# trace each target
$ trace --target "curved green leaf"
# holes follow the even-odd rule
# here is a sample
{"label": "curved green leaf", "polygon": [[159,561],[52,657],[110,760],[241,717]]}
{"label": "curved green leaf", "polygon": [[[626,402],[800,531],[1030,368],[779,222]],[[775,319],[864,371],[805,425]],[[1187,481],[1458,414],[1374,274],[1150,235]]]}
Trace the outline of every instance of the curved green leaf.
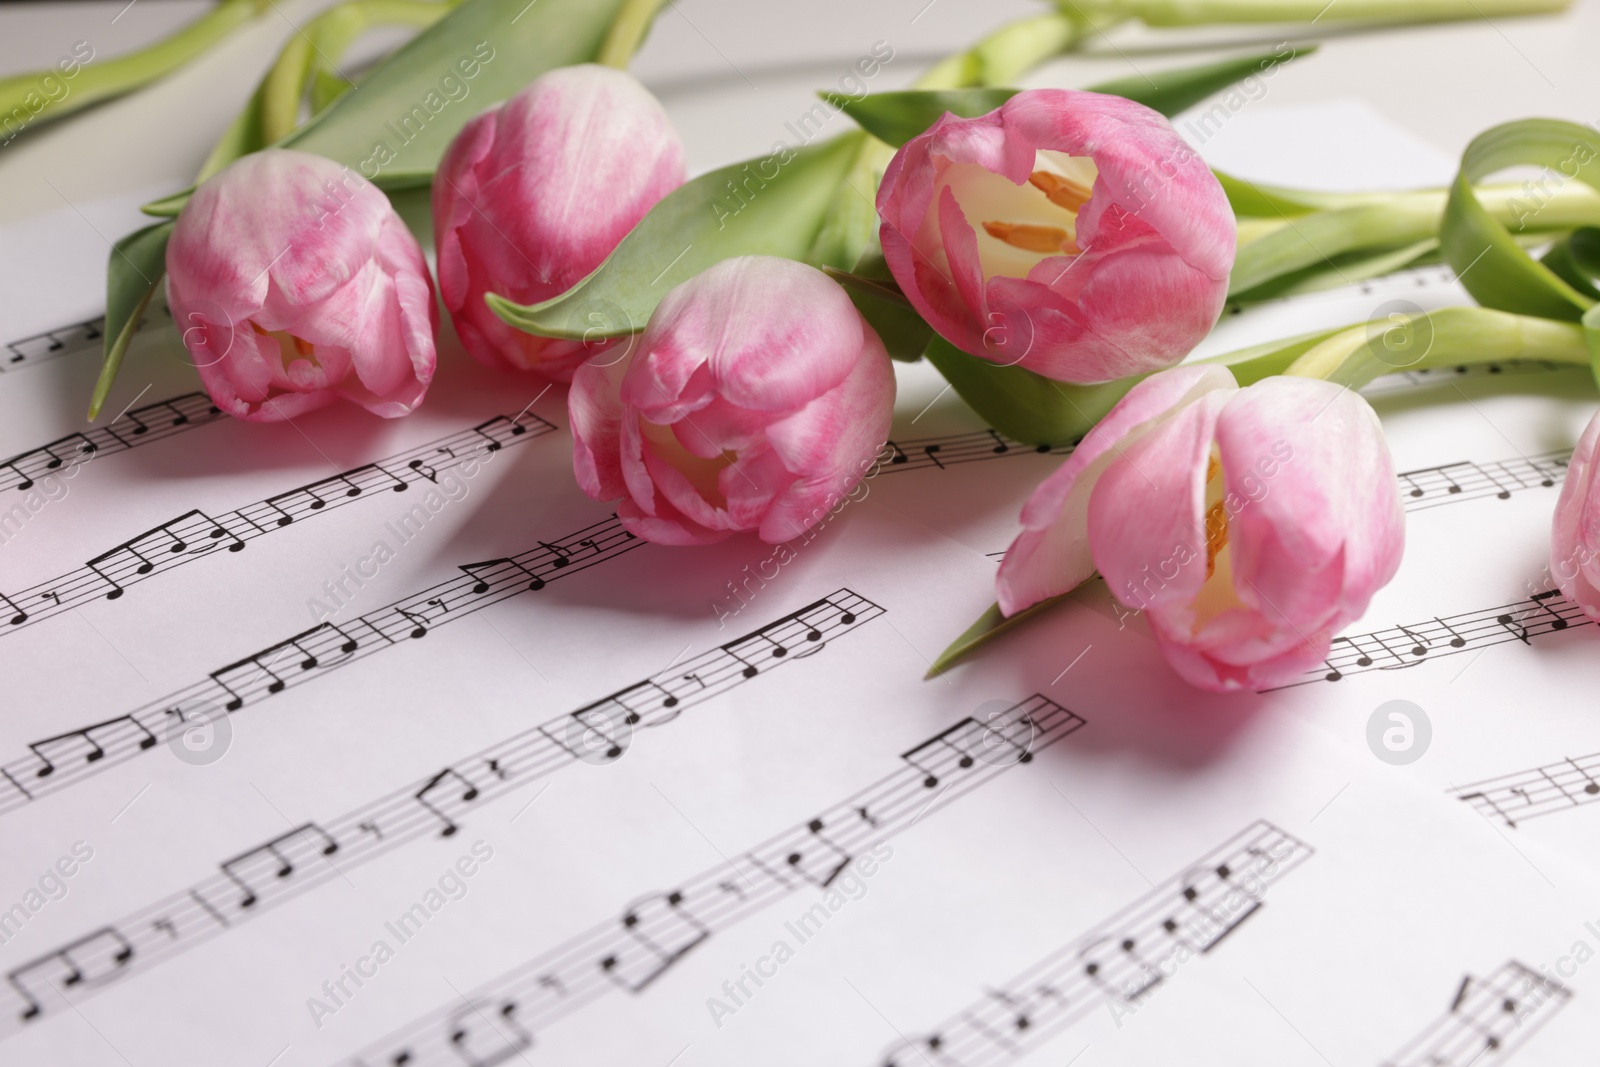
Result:
{"label": "curved green leaf", "polygon": [[690,181],[659,202],[594,272],[564,294],[540,304],[523,307],[493,293],[485,298],[498,315],[511,326],[543,336],[583,340],[614,338],[642,329],[662,296],[673,287],[726,258],[758,254],[805,260],[839,183],[855,159],[864,135],[853,133],[831,141],[727,166]]}
{"label": "curved green leaf", "polygon": [[[820,94],[828,102],[841,109],[870,134],[897,148],[935,124],[946,112],[965,118],[979,117],[1001,106],[1020,90],[1012,88],[969,88],[961,89],[887,92],[856,97],[831,91]],[[1265,53],[1105,82],[1089,87],[1089,91],[1125,97],[1170,117],[1255,74],[1316,50],[1312,45],[1299,51]]]}
{"label": "curved green leaf", "polygon": [[[936,336],[924,354],[969,406],[990,425],[1008,435],[1031,444],[1058,445],[1079,440],[1145,375],[1094,385],[1072,385],[1051,380],[1017,366],[1001,366],[962,351]],[[1342,328],[1324,330],[1251,347],[1199,361],[1228,366],[1242,386],[1282,372],[1313,347],[1341,332]]]}
{"label": "curved green leaf", "polygon": [[1524,229],[1542,213],[1562,187],[1578,181],[1600,192],[1600,133],[1586,126],[1553,119],[1528,119],[1495,126],[1474,139],[1464,152],[1460,170],[1451,187],[1440,231],[1444,256],[1473,297],[1483,306],[1519,313],[1576,321],[1596,302],[1532,257],[1515,240],[1504,222],[1496,218],[1480,201],[1473,187],[1488,175],[1511,167],[1529,165],[1545,168],[1539,178],[1524,185],[1526,196],[1513,204],[1518,230]]}
{"label": "curved green leaf", "polygon": [[[594,61],[624,0],[467,0],[391,54],[358,85],[276,144],[315,153],[352,167],[386,190],[428,185],[446,148],[465,123],[488,107],[505,100],[547,70]],[[176,216],[192,189],[145,206],[146,214]]]}
{"label": "curved green leaf", "polygon": [[1541,259],[1542,263],[1579,292],[1592,300],[1600,301],[1600,290],[1596,284],[1600,277],[1600,228],[1584,227],[1557,241]]}
{"label": "curved green leaf", "polygon": [[114,245],[108,265],[107,311],[105,318],[106,351],[104,363],[90,402],[88,417],[91,421],[96,418],[113,384],[123,358],[144,312],[160,284],[164,271],[167,244],[175,224],[165,220],[123,237]]}

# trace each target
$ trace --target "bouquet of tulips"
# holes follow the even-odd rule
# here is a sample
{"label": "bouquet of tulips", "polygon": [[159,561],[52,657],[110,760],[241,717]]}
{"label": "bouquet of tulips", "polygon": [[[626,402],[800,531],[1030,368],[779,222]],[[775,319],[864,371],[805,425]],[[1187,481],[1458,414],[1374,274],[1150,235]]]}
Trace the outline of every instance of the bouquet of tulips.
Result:
{"label": "bouquet of tulips", "polygon": [[[860,129],[828,140],[789,144],[686,181],[681,144],[663,107],[625,70],[661,0],[353,0],[318,17],[291,41],[189,191],[146,207],[160,221],[120,241],[110,260],[107,363],[91,409],[98,410],[144,308],[160,286],[214,404],[243,420],[281,421],[341,399],[388,418],[413,412],[434,380],[441,304],[467,352],[489,366],[567,384],[577,483],[637,536],[668,545],[704,544],[743,534],[782,544],[821,522],[875,466],[892,418],[896,360],[928,360],[990,425],[1023,441],[1077,446],[1029,498],[997,579],[997,605],[936,663],[936,671],[1099,573],[1123,607],[1143,612],[1170,665],[1196,687],[1266,689],[1312,668],[1399,567],[1404,518],[1379,420],[1357,390],[1385,372],[1525,358],[1589,365],[1600,344],[1600,131],[1552,119],[1509,123],[1476,138],[1448,190],[1340,195],[1261,186],[1208,168],[1167,117],[1306,54],[1293,48],[1084,89],[1010,89],[1026,71],[1127,19],[1158,26],[1235,21],[1467,18],[1565,8],[1565,0],[1077,0],[1001,29],[929,70],[907,92],[864,91],[893,50],[882,42],[858,63],[860,92],[824,92],[819,108],[847,114]],[[1243,303],[1369,278],[1430,260],[1448,262],[1480,305],[1361,323],[1186,364],[1230,300]],[[1576,449],[1557,510],[1551,572],[1562,591],[1600,619],[1600,421]],[[336,75],[335,60],[368,25],[405,22],[421,31],[355,85]],[[1495,173],[1531,163],[1545,176],[1518,186],[1484,184]],[[433,272],[416,234],[432,234]]]}

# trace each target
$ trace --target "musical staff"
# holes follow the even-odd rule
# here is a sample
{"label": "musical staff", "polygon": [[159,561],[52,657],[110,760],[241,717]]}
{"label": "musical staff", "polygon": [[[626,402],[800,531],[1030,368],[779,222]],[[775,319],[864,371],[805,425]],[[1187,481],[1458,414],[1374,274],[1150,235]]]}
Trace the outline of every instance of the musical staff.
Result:
{"label": "musical staff", "polygon": [[[1032,755],[1078,730],[1085,720],[1036,694],[987,724],[1032,737],[1024,760],[989,760],[933,739],[904,753],[901,767],[860,792],[741,853],[666,890],[637,897],[612,917],[467,994],[469,1009],[455,1002],[367,1049],[350,1063],[442,1067],[505,1062],[533,1043],[533,1036],[583,1006],[614,992],[642,994],[706,939],[796,893],[816,893],[828,884],[828,874],[879,843],[1013,767],[1030,763]],[[970,718],[939,736],[971,736]],[[924,782],[931,772],[945,788],[931,789]]]}
{"label": "musical staff", "polygon": [[1417,511],[1460,501],[1490,497],[1507,500],[1515,492],[1538,488],[1553,488],[1561,485],[1571,453],[1569,449],[1534,456],[1482,464],[1467,461],[1403,472],[1398,475],[1403,503],[1407,511]]}
{"label": "musical staff", "polygon": [[173,722],[180,724],[191,716],[235,712],[394,645],[422,637],[435,628],[531,589],[526,575],[532,573],[545,583],[586,570],[642,545],[612,516],[554,542],[568,554],[558,558],[542,545],[492,565],[464,565],[460,575],[344,623],[325,622],[210,673],[205,679],[114,719],[33,743],[29,755],[0,766],[0,816],[152,749],[149,735],[167,736]]}
{"label": "musical staff", "polygon": [[898,1042],[878,1062],[884,1067],[919,1067],[931,1062],[943,1067],[973,1067],[1016,1060],[1108,1001],[1125,1004],[1130,1012],[1179,970],[1176,962],[1207,954],[1263,909],[1267,889],[1314,854],[1311,847],[1264,821],[1258,821],[1074,941],[1058,949],[924,1035]]}
{"label": "musical staff", "polygon": [[1446,617],[1436,617],[1365,634],[1336,637],[1323,666],[1308,671],[1301,680],[1278,688],[1287,688],[1319,681],[1336,682],[1351,674],[1372,670],[1393,670],[1411,668],[1434,659],[1515,641],[1530,644],[1535,637],[1592,624],[1579,607],[1563,598],[1558,590],[1550,590],[1510,604]]}
{"label": "musical staff", "polygon": [[1572,998],[1572,992],[1557,981],[1515,961],[1507,961],[1486,980],[1467,974],[1457,989],[1448,1009],[1395,1057],[1385,1060],[1383,1067],[1491,1067],[1507,1059]]}
{"label": "musical staff", "polygon": [[887,458],[881,457],[877,469],[880,474],[935,468],[940,469],[979,461],[1034,454],[1065,455],[1071,452],[1075,444],[1053,445],[1030,445],[1004,435],[992,428],[967,433],[889,442],[884,446],[889,453]]}
{"label": "musical staff", "polygon": [[32,489],[41,478],[64,471],[89,458],[111,454],[158,441],[226,417],[203,392],[194,392],[131,409],[107,424],[71,434],[44,445],[0,460],[0,494],[12,489],[24,491]]}
{"label": "musical staff", "polygon": [[1590,755],[1565,759],[1539,767],[1467,784],[1452,790],[1457,798],[1472,805],[1485,816],[1500,820],[1513,829],[1531,819],[1600,801],[1600,752]]}
{"label": "musical staff", "polygon": [[[769,638],[786,648],[821,650],[885,613],[883,608],[845,588],[720,646],[566,714],[552,718],[454,762],[438,772],[337,817],[303,824],[218,864],[218,873],[114,922],[100,933],[113,935],[127,956],[103,977],[124,977],[181,953],[276,906],[347,874],[352,868],[415,841],[454,836],[462,822],[486,803],[539,782],[577,762],[609,762],[622,756],[616,735],[662,727],[676,720],[683,712],[801,657],[735,653]],[[68,949],[46,953],[9,973],[9,988],[22,998],[14,1005],[0,1005],[0,1035],[52,1012],[57,1002],[45,1003],[43,985],[67,996],[62,982],[53,981],[61,955],[84,943],[76,940]],[[793,869],[815,876],[842,862],[843,852],[821,826],[812,834],[817,843]],[[610,727],[603,746],[588,747],[596,733]],[[762,667],[754,676],[745,672],[747,658]]]}
{"label": "musical staff", "polygon": [[87,561],[81,568],[3,596],[15,610],[0,614],[0,636],[99,598],[118,600],[130,585],[218,551],[241,552],[247,542],[349,503],[436,482],[438,474],[508,445],[531,440],[554,431],[554,425],[526,411],[514,419],[503,416],[382,460],[326,477],[214,518],[196,509],[139,534]]}
{"label": "musical staff", "polygon": [[[0,357],[0,373],[32,366],[50,360],[87,351],[98,351],[102,346],[105,324],[103,315],[90,319],[6,343]],[[140,324],[141,330],[148,320],[142,320]]]}

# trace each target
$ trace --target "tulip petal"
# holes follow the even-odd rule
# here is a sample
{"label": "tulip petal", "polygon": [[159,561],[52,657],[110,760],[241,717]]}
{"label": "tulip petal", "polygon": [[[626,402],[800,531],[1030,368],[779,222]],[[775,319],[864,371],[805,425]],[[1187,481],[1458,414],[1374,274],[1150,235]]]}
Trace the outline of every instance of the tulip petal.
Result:
{"label": "tulip petal", "polygon": [[1211,392],[1237,388],[1231,373],[1219,366],[1197,365],[1175,368],[1149,378],[1135,386],[1084,438],[1060,468],[1036,488],[1022,512],[1023,530],[1008,549],[996,578],[1000,610],[1008,616],[1079,585],[1096,570],[1090,547],[1088,517],[1091,495],[1106,469],[1129,443],[1136,441],[1163,420]]}

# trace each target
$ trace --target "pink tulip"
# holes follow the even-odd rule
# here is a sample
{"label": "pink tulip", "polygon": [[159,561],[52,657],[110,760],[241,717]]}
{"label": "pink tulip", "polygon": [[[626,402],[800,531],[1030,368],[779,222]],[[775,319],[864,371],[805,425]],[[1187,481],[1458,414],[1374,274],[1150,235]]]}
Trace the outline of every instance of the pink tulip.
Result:
{"label": "pink tulip", "polygon": [[683,182],[685,174],[681,144],[659,102],[631,75],[608,67],[585,65],[551,70],[504,104],[475,118],[464,127],[441,162],[433,186],[433,211],[439,280],[444,303],[467,350],[482,363],[503,369],[536,371],[549,378],[567,382],[578,364],[605,346],[597,343],[534,337],[504,323],[484,303],[490,291],[525,305],[559,296],[595,269],[659,200]]}
{"label": "pink tulip", "polygon": [[889,431],[896,384],[885,348],[840,287],[814,268],[781,258],[752,256],[726,260],[668,292],[629,351],[601,354],[577,369],[569,396],[576,480],[594,500],[622,500],[617,513],[626,529],[645,539],[670,544],[707,544],[741,531],[755,531],[765,542],[780,543],[799,535],[839,505],[870,468]]}
{"label": "pink tulip", "polygon": [[1596,462],[1600,444],[1600,413],[1589,423],[1571,456],[1556,508],[1552,534],[1550,570],[1564,596],[1579,606],[1588,617],[1600,622],[1600,493],[1595,492],[1600,483],[1600,468]]}
{"label": "pink tulip", "polygon": [[1074,587],[1098,570],[1122,605],[1144,611],[1161,650],[1174,669],[1191,684],[1213,690],[1264,689],[1293,680],[1325,659],[1335,632],[1362,615],[1372,595],[1395,575],[1403,549],[1403,515],[1392,464],[1375,413],[1358,394],[1323,380],[1274,376],[1242,390],[1223,366],[1189,365],[1160,373],[1136,385],[1033,495],[1022,513],[1023,530],[1007,552],[998,577],[999,606],[1007,616]]}
{"label": "pink tulip", "polygon": [[1023,91],[980,119],[961,119],[949,114],[900,148],[884,175],[877,198],[884,255],[900,287],[923,317],[947,340],[971,354],[1064,381],[1090,384],[1158,370],[1175,364],[1208,334],[1223,308],[1235,247],[1235,223],[1226,195],[1209,169],[1158,113],[1120,97],[1051,89]]}
{"label": "pink tulip", "polygon": [[437,311],[423,252],[381,191],[349,169],[320,156],[270,148],[242,158],[201,185],[181,213],[166,250],[168,298],[184,342],[215,405],[231,414],[252,421],[281,422],[342,397],[386,418],[409,414],[421,401],[435,372]]}

